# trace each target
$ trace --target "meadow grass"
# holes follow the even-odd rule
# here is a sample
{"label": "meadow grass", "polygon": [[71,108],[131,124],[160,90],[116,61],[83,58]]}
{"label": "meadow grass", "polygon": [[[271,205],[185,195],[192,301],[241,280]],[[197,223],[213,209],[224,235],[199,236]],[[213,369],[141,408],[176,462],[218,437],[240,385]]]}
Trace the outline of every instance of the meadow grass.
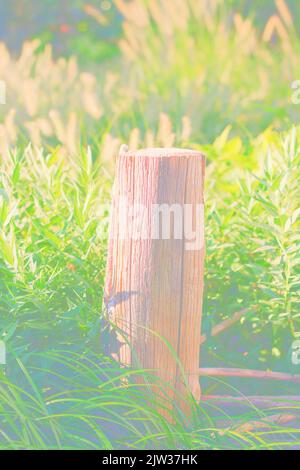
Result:
{"label": "meadow grass", "polygon": [[[3,158],[1,169],[0,205],[1,287],[1,338],[6,342],[8,361],[1,374],[1,440],[3,448],[227,448],[272,448],[278,445],[269,438],[280,432],[280,446],[297,445],[297,431],[272,424],[268,429],[258,433],[240,432],[237,424],[263,418],[263,414],[251,406],[248,413],[228,419],[225,413],[194,404],[194,414],[188,419],[183,419],[179,410],[174,410],[172,424],[156,410],[167,405],[168,384],[157,384],[165,393],[165,403],[155,403],[161,400],[149,385],[155,380],[149,371],[132,371],[124,369],[108,357],[109,334],[102,313],[102,294],[105,266],[108,213],[101,210],[102,204],[109,202],[112,178],[100,161],[94,159],[90,149],[79,151],[77,157],[67,159],[58,152],[46,153],[30,145]],[[238,307],[258,305],[257,314],[242,327],[252,336],[251,342],[255,345],[255,334],[269,323],[274,327],[274,343],[268,352],[271,358],[274,347],[282,351],[286,328],[293,332],[298,330],[298,297],[295,288],[299,283],[299,212],[296,208],[299,200],[299,160],[298,131],[294,129],[283,137],[269,131],[247,155],[253,174],[243,165],[243,156],[228,149],[236,147],[236,138],[231,139],[228,133],[205,149],[208,157],[207,206],[207,261],[204,317],[217,322]],[[131,377],[138,374],[145,378],[145,386],[135,384]],[[263,161],[260,151],[266,146],[270,146]],[[258,357],[266,358],[265,351],[258,351]],[[230,289],[238,294],[230,297]],[[293,198],[288,197],[292,190]]]}
{"label": "meadow grass", "polygon": [[75,155],[79,144],[91,144],[96,152],[101,148],[101,156],[110,162],[121,140],[129,141],[133,150],[143,142],[150,144],[159,141],[161,145],[178,144],[193,139],[203,144],[212,143],[229,124],[234,132],[245,140],[252,140],[270,125],[284,131],[299,120],[298,110],[292,101],[293,94],[292,83],[298,79],[300,72],[300,43],[297,23],[284,0],[277,0],[270,10],[274,13],[261,24],[257,20],[258,10],[254,8],[249,16],[245,15],[245,2],[178,0],[130,1],[116,0],[115,4],[123,16],[123,31],[118,44],[120,51],[118,58],[109,62],[85,64],[83,69],[77,57],[56,57],[50,45],[43,44],[37,39],[25,42],[21,51],[17,56],[9,51],[4,43],[0,43],[0,75],[7,87],[7,105],[0,108],[0,150],[4,154],[10,146],[17,147],[25,134],[36,146],[60,147],[66,155]]}

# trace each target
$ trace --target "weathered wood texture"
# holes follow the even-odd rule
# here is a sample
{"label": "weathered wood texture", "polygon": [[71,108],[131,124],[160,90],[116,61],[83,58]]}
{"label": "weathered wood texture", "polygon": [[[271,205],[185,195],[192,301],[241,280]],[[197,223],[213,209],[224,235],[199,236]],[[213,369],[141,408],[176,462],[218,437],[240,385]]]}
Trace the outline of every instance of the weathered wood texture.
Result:
{"label": "weathered wood texture", "polygon": [[[121,151],[118,159],[115,179],[105,291],[105,300],[110,319],[122,333],[118,335],[119,341],[123,343],[120,349],[119,359],[121,363],[154,371],[159,378],[169,383],[171,388],[184,395],[187,389],[182,380],[181,368],[163,338],[170,344],[180,361],[187,378],[188,387],[198,401],[200,397],[199,374],[199,355],[201,335],[201,323],[203,280],[204,242],[204,228],[203,213],[196,229],[194,221],[199,220],[199,208],[203,206],[203,194],[205,159],[203,155],[195,150],[171,149],[147,149],[135,152]],[[163,239],[161,232],[156,240],[153,236],[153,225],[155,205],[177,205],[171,218],[171,237]],[[188,214],[183,210],[183,224],[180,235],[174,224],[180,217],[178,207],[183,208],[189,205],[197,235],[201,240],[201,244],[194,248],[189,245],[184,228]],[[135,206],[134,214],[141,217],[127,216],[123,218],[121,213],[124,206],[124,198],[129,206]],[[141,219],[146,228],[147,236],[141,228]],[[124,237],[124,223],[127,233]],[[128,344],[123,340],[127,336]]]}

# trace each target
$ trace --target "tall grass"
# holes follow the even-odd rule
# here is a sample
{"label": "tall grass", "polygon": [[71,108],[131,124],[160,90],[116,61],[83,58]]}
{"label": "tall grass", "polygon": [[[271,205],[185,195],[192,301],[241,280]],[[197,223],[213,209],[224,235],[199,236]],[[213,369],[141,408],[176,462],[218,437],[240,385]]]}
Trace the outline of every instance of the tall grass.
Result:
{"label": "tall grass", "polygon": [[212,142],[227,125],[232,125],[235,132],[249,139],[272,125],[280,129],[289,127],[291,122],[299,121],[297,109],[292,103],[292,82],[298,79],[300,72],[299,52],[300,46],[299,36],[293,17],[284,0],[274,2],[274,14],[259,28],[253,18],[256,13],[244,18],[242,3],[204,0],[170,1],[132,1],[116,0],[116,5],[123,16],[123,33],[119,46],[122,53],[118,60],[111,63],[86,65],[84,71],[78,64],[77,57],[65,58],[54,58],[50,44],[42,47],[40,40],[25,43],[19,57],[12,55],[3,43],[0,48],[0,75],[7,88],[7,104],[0,109],[1,124],[0,129],[1,137],[0,148],[2,152],[28,138],[37,146],[58,147],[65,153],[74,155],[80,143],[94,145],[95,152],[102,144],[100,136],[107,136],[107,150],[102,149],[108,161],[112,156],[111,146],[121,139],[135,143],[137,132],[141,141],[153,142],[152,136],[159,133],[159,115],[167,115],[177,136],[181,131],[183,118],[189,121],[189,135],[203,143]]}
{"label": "tall grass", "polygon": [[291,84],[300,74],[299,49],[300,44],[291,13],[283,0],[274,4],[274,15],[270,17],[263,29],[258,29],[251,17],[243,17],[238,4],[219,0],[208,2],[204,0],[170,1],[144,1],[132,0],[129,4],[123,0],[117,0],[116,3],[125,18],[123,28],[124,36],[119,43],[129,68],[129,87],[135,98],[132,111],[138,120],[154,126],[156,116],[154,110],[159,109],[168,113],[176,123],[184,113],[190,116],[196,138],[206,142],[217,137],[226,125],[233,125],[237,132],[246,136],[250,133],[258,134],[271,124],[281,127],[298,118],[295,109],[291,103]]}
{"label": "tall grass", "polygon": [[[283,428],[268,419],[268,415],[259,412],[251,404],[246,411],[231,422],[224,412],[213,406],[196,409],[187,424],[178,411],[173,412],[172,423],[164,418],[157,409],[168,405],[160,400],[147,388],[128,383],[131,375],[103,357],[61,350],[47,353],[33,355],[26,359],[27,365],[19,358],[14,361],[14,380],[2,374],[0,385],[1,409],[0,449],[23,449],[138,449],[248,449],[289,447],[298,443],[298,432],[289,427]],[[262,428],[257,434],[242,429],[245,423],[256,426]],[[143,370],[133,372],[149,380],[153,383],[153,378]],[[281,432],[281,442],[277,444],[271,437]],[[220,422],[217,428],[211,417],[212,414]],[[298,410],[298,406],[291,402],[291,406]],[[127,378],[126,386],[123,382]]]}
{"label": "tall grass", "polygon": [[[265,419],[253,406],[245,413],[231,421],[222,410],[195,405],[193,416],[185,420],[178,410],[174,410],[172,424],[157,411],[167,403],[158,403],[162,394],[153,395],[153,388],[135,384],[131,376],[140,373],[150,385],[154,379],[149,372],[125,370],[108,358],[108,334],[102,314],[102,292],[106,247],[107,211],[102,211],[101,205],[109,200],[111,178],[99,160],[93,158],[91,151],[82,150],[75,158],[67,159],[57,152],[47,153],[30,146],[2,158],[0,196],[0,251],[1,287],[0,308],[1,314],[0,333],[8,348],[8,363],[1,375],[1,444],[3,448],[187,448],[266,448],[278,445],[271,436],[284,432],[278,447],[297,443],[297,431],[268,422],[262,434],[239,430],[239,424]],[[205,318],[217,322],[237,307],[259,304],[258,314],[251,321],[257,325],[251,330],[263,329],[268,321],[276,331],[275,340],[278,349],[286,326],[293,324],[293,335],[298,329],[298,299],[295,287],[299,281],[297,211],[299,154],[298,133],[295,129],[283,138],[273,133],[261,136],[259,143],[243,157],[229,150],[226,162],[224,149],[236,145],[236,139],[224,134],[215,144],[206,148],[208,157],[207,216],[207,258]],[[284,215],[274,214],[270,208],[275,196],[287,210]],[[238,159],[249,158],[249,166],[257,172],[254,178]],[[262,164],[261,153],[268,144],[270,148]],[[167,397],[168,384],[159,385]],[[226,182],[229,177],[236,183],[229,187]],[[287,191],[294,191],[293,199],[289,200]],[[280,263],[288,264],[287,271],[282,269]],[[275,253],[282,258],[277,263]]]}
{"label": "tall grass", "polygon": [[[300,328],[298,312],[299,306],[299,196],[299,130],[294,129],[284,136],[268,131],[261,136],[246,150],[236,138],[231,139],[223,138],[218,140],[208,154],[212,160],[208,168],[207,189],[207,259],[206,305],[210,316],[223,318],[242,308],[251,308],[253,313],[244,319],[245,323],[241,332],[245,337],[247,348],[241,350],[241,354],[247,350],[246,359],[235,357],[235,366],[240,359],[242,363],[254,366],[257,361],[275,367],[293,369],[290,353],[291,344],[298,337]],[[262,332],[268,340],[263,344],[257,339]],[[245,170],[242,166],[249,165],[249,170]],[[242,163],[243,157],[247,164]]]}

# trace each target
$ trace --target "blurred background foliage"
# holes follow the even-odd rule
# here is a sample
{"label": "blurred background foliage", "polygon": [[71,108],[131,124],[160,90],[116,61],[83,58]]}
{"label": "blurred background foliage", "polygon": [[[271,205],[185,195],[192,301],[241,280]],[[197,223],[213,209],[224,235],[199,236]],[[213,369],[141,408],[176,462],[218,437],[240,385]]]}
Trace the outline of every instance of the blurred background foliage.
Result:
{"label": "blurred background foliage", "polygon": [[[102,40],[103,49],[108,48],[112,44],[116,45],[117,40],[122,36],[122,14],[118,9],[113,0],[91,0],[87,2],[82,0],[12,0],[8,2],[1,2],[0,11],[0,38],[8,44],[9,49],[17,53],[20,51],[24,41],[38,37],[45,43],[52,43],[56,55],[67,54],[77,54],[80,60],[103,59],[105,55],[96,56],[95,51]],[[232,10],[236,10],[246,16],[250,16],[258,27],[263,28],[270,16],[277,13],[276,7],[273,0],[227,0],[226,4]],[[292,0],[285,1],[295,21],[298,26],[299,13],[296,2]],[[79,50],[73,44],[78,44]],[[115,53],[118,48],[113,48]],[[88,43],[88,48],[84,48]]]}
{"label": "blurred background foliage", "polygon": [[[114,139],[130,140],[133,147],[142,139],[152,144],[155,135],[160,135],[163,144],[175,143],[178,135],[203,143],[211,143],[230,124],[233,132],[249,140],[269,126],[282,130],[299,121],[298,109],[291,103],[292,83],[300,74],[298,21],[299,9],[295,3],[282,0],[259,2],[213,0],[209,2],[202,0],[171,1],[121,0],[96,2],[42,1],[24,0],[19,2],[2,3],[2,32],[4,40],[0,47],[0,76],[7,84],[7,105],[0,109],[2,148],[15,144],[22,135],[29,136],[34,144],[61,145],[69,152],[74,152],[80,141],[93,145],[96,150],[100,139],[106,139],[106,159],[110,160],[119,142]],[[173,126],[174,133],[171,138],[164,139],[158,125],[161,114],[166,133]]]}
{"label": "blurred background foliage", "polygon": [[0,10],[1,40],[5,41],[12,52],[19,53],[25,40],[40,38],[42,45],[51,43],[57,56],[76,54],[81,62],[100,61],[111,58],[118,53],[117,40],[121,33],[121,17],[111,0],[100,1],[94,0],[88,2],[81,0],[14,0],[10,2],[1,2]]}

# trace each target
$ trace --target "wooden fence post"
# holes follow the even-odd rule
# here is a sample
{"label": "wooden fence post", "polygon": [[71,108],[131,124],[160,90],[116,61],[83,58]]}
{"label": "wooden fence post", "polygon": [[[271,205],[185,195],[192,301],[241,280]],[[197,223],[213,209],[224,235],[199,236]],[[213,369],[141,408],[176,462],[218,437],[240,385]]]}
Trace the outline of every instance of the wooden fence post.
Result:
{"label": "wooden fence post", "polygon": [[[199,369],[199,354],[201,338],[201,324],[203,284],[204,238],[203,194],[205,159],[201,152],[184,149],[148,149],[132,152],[123,146],[118,157],[113,196],[105,291],[105,303],[110,319],[122,333],[118,338],[122,342],[118,359],[124,364],[154,370],[156,375],[185,397],[188,390],[182,379],[181,368],[166,343],[158,337],[163,337],[174,349],[185,373],[188,385],[196,400],[200,400]],[[124,340],[124,334],[128,339],[128,345]]]}

